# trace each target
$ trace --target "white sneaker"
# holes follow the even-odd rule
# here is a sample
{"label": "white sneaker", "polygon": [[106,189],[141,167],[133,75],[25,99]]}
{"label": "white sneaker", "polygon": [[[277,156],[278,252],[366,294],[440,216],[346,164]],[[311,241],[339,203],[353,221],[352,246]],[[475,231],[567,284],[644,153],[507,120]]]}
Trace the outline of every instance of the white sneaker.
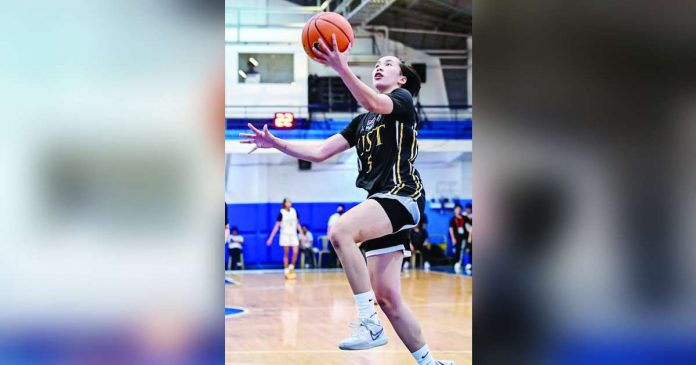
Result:
{"label": "white sneaker", "polygon": [[377,320],[369,319],[361,319],[359,323],[353,323],[349,326],[355,329],[350,336],[339,343],[339,349],[344,350],[363,350],[385,345],[389,342],[384,331],[384,327]]}
{"label": "white sneaker", "polygon": [[430,266],[429,262],[426,261],[424,264],[424,269],[425,271],[429,271],[430,270]]}
{"label": "white sneaker", "polygon": [[457,262],[454,266],[454,271],[458,273],[459,272],[461,271],[461,263]]}
{"label": "white sneaker", "polygon": [[410,263],[407,261],[403,263],[402,268],[404,270],[409,270],[410,266]]}
{"label": "white sneaker", "polygon": [[465,271],[469,272],[470,270],[471,272],[472,266],[471,264],[467,264],[465,267]]}

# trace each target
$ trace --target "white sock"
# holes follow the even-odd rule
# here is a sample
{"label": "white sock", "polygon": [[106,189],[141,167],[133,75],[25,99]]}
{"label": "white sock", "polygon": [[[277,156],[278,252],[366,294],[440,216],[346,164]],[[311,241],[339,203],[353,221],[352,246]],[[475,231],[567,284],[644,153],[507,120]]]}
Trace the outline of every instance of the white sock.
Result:
{"label": "white sock", "polygon": [[426,365],[430,364],[434,361],[427,344],[420,349],[412,353],[412,355],[419,365]]}
{"label": "white sock", "polygon": [[375,296],[373,291],[369,291],[361,294],[354,295],[355,300],[358,310],[358,317],[361,319],[372,318],[379,322],[376,315],[376,311],[374,307]]}

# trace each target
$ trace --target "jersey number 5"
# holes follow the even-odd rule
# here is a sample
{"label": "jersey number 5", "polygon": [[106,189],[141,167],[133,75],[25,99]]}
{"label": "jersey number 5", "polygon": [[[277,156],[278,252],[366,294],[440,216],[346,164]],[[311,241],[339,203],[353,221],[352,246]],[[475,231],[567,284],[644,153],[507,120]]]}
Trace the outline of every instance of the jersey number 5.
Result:
{"label": "jersey number 5", "polygon": [[372,169],[373,162],[371,160],[371,156],[372,155],[368,156],[368,162],[367,160],[368,167],[368,171],[367,169],[366,173],[369,173]]}

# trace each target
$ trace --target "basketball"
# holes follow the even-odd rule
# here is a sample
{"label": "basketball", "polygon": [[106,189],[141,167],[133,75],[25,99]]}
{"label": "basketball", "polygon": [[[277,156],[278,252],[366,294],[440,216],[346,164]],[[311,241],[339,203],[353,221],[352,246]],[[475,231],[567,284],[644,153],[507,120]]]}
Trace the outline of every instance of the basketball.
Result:
{"label": "basketball", "polygon": [[315,15],[307,21],[303,29],[302,36],[302,42],[304,50],[311,59],[317,59],[311,48],[312,47],[319,49],[319,38],[321,37],[330,49],[333,43],[332,38],[332,34],[336,34],[336,39],[339,51],[343,52],[347,49],[349,44],[353,42],[354,36],[352,28],[349,22],[342,15],[332,12],[323,12]]}

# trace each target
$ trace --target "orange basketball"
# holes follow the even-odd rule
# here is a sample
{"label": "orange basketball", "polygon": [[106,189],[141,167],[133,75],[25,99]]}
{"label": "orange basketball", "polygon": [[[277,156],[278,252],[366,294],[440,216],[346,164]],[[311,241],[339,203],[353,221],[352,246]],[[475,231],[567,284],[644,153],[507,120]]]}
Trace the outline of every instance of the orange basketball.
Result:
{"label": "orange basketball", "polygon": [[352,28],[350,24],[344,17],[337,13],[331,12],[323,12],[315,15],[308,20],[303,29],[302,36],[302,42],[305,51],[310,58],[315,59],[315,55],[310,48],[315,47],[320,50],[318,40],[321,37],[330,49],[333,43],[331,34],[335,34],[339,51],[344,52],[347,48],[349,44],[353,42],[354,36]]}

